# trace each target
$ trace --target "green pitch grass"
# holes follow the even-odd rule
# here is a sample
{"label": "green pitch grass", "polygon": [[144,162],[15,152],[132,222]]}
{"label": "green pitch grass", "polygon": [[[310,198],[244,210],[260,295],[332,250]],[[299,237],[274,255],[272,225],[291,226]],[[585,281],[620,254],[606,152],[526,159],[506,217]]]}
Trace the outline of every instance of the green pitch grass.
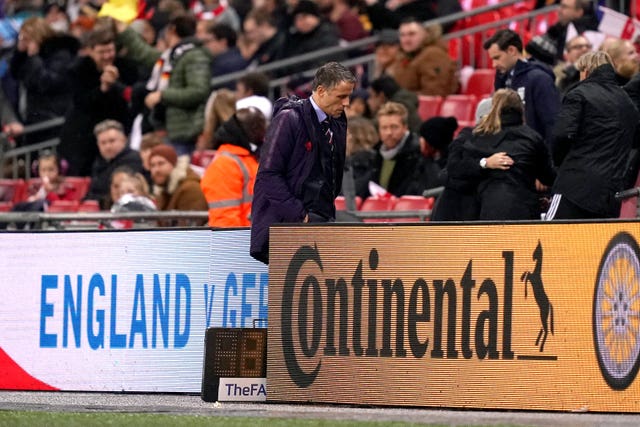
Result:
{"label": "green pitch grass", "polygon": [[[262,418],[199,416],[148,414],[98,413],[60,413],[29,411],[0,411],[0,426],[15,427],[80,427],[93,426],[142,427],[201,427],[254,427],[258,426],[275,427],[388,427],[425,426],[425,424],[417,424],[397,422],[377,422],[299,419]],[[429,424],[430,427],[435,427],[435,424]]]}

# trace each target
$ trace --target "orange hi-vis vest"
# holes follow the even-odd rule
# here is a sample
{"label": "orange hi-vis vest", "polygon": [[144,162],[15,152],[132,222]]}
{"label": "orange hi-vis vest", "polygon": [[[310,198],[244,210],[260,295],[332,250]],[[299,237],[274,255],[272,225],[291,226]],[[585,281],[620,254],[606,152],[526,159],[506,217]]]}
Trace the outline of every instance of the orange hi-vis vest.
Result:
{"label": "orange hi-vis vest", "polygon": [[253,189],[258,167],[258,163],[254,156],[246,149],[232,144],[222,144],[218,149],[216,155],[207,168],[201,180],[200,184],[208,204],[209,219],[208,226],[227,227],[250,226],[251,203],[253,198]]}

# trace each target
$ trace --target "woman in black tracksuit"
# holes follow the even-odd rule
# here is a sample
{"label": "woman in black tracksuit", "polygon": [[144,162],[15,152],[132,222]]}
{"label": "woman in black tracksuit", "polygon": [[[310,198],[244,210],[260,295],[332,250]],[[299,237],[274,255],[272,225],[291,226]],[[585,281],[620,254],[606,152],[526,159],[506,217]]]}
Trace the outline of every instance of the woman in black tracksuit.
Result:
{"label": "woman in black tracksuit", "polygon": [[[549,152],[540,135],[523,123],[523,105],[517,93],[510,89],[502,89],[495,92],[490,111],[473,130],[462,134],[464,140],[455,141],[459,146],[459,154],[451,157],[447,166],[448,180],[442,198],[445,206],[440,205],[438,209],[448,210],[453,217],[464,211],[467,217],[460,219],[503,220],[540,219],[539,197],[536,190],[536,179],[546,186],[552,185],[555,177]],[[457,205],[446,199],[449,183],[455,183],[458,189],[464,189]],[[444,212],[437,212],[439,218],[449,216]],[[477,218],[469,217],[475,211]],[[452,206],[458,213],[452,211]]]}

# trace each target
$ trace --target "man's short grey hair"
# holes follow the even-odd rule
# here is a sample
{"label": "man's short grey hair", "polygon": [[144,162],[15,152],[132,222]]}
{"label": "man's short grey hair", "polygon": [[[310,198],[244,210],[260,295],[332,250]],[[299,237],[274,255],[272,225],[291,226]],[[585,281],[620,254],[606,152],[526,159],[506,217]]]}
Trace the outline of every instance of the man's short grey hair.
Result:
{"label": "man's short grey hair", "polygon": [[588,52],[583,55],[578,59],[574,65],[577,70],[581,72],[585,71],[589,74],[594,70],[599,67],[606,64],[613,65],[612,59],[608,53],[601,51],[594,52]]}
{"label": "man's short grey hair", "polygon": [[119,122],[111,119],[107,119],[100,122],[95,126],[93,131],[96,138],[98,137],[98,135],[108,130],[114,129],[120,132],[124,135],[126,135],[124,130],[124,126]]}
{"label": "man's short grey hair", "polygon": [[356,78],[350,70],[338,62],[330,62],[318,68],[312,83],[312,90],[314,91],[321,85],[327,89],[331,89],[343,82],[356,84]]}

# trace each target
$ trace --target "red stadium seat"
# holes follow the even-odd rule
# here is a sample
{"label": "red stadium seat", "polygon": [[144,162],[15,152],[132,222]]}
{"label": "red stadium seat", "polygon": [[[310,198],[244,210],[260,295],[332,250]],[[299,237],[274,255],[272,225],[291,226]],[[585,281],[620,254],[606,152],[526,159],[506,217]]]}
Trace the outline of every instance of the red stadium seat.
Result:
{"label": "red stadium seat", "polygon": [[[427,198],[417,195],[404,195],[398,198],[393,208],[394,211],[403,211],[426,210],[431,210],[433,207],[435,199],[433,197]],[[411,217],[409,218],[394,218],[391,222],[420,222],[420,217]]]}
{"label": "red stadium seat", "polygon": [[[347,210],[346,207],[346,200],[344,196],[338,196],[335,200],[335,204],[336,210],[344,211]],[[356,209],[359,209],[362,203],[362,198],[358,196],[357,195],[355,199]]]}
{"label": "red stadium seat", "polygon": [[[622,200],[620,213],[619,218],[628,219],[638,218],[638,197],[636,196]],[[635,182],[634,187],[640,187],[640,173],[639,173]]]}
{"label": "red stadium seat", "polygon": [[99,212],[100,210],[99,202],[96,200],[84,200],[86,201],[82,201],[78,208],[77,212]]}
{"label": "red stadium seat", "polygon": [[478,100],[492,93],[494,89],[495,69],[475,69],[469,79],[464,94],[471,95],[475,95]]}
{"label": "red stadium seat", "polygon": [[0,179],[0,201],[10,202],[17,203],[23,200],[26,190],[26,182],[22,179]]}
{"label": "red stadium seat", "polygon": [[[362,203],[360,210],[361,212],[374,211],[392,211],[397,199],[394,195],[388,195],[380,197],[372,196],[365,199]],[[367,218],[362,221],[368,223],[381,222],[390,222],[389,218]]]}
{"label": "red stadium seat", "polygon": [[477,98],[473,95],[448,95],[443,101],[441,106],[439,115],[443,117],[448,117],[453,116],[459,121],[474,121],[475,109],[477,102]]}
{"label": "red stadium seat", "polygon": [[10,212],[13,206],[13,203],[9,201],[0,201],[0,212]]}
{"label": "red stadium seat", "polygon": [[438,116],[443,99],[441,96],[436,96],[418,95],[419,105],[418,110],[418,114],[421,120],[424,121],[430,118]]}
{"label": "red stadium seat", "polygon": [[46,212],[53,213],[74,212],[78,211],[80,204],[79,200],[56,200],[51,203],[48,208]]}
{"label": "red stadium seat", "polygon": [[83,199],[87,193],[91,184],[91,178],[87,177],[67,176],[64,180],[65,187],[70,187],[74,189],[73,199],[79,201]]}
{"label": "red stadium seat", "polygon": [[191,156],[191,163],[197,166],[205,168],[211,163],[216,154],[216,150],[200,150],[198,151],[194,151]]}

